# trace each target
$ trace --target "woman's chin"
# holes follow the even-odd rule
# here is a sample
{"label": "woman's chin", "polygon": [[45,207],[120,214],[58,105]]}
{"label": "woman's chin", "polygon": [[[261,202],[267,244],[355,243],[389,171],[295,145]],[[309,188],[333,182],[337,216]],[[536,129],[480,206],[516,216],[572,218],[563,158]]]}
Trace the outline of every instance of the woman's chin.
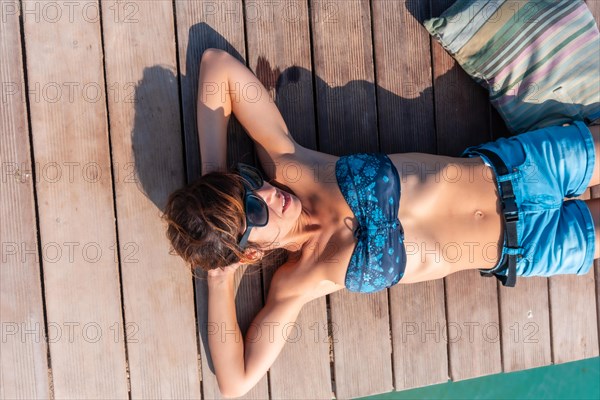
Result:
{"label": "woman's chin", "polygon": [[296,198],[294,198],[294,200],[290,207],[287,211],[290,213],[290,218],[294,220],[295,221],[299,219],[302,212],[302,207],[300,201]]}

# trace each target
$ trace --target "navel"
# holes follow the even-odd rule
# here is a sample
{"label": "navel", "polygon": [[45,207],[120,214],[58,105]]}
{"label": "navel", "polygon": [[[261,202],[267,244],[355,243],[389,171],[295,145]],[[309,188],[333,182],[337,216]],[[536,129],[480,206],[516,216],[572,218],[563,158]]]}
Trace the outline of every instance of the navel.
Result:
{"label": "navel", "polygon": [[480,210],[476,210],[474,214],[476,218],[479,218],[480,219],[484,217],[484,213]]}

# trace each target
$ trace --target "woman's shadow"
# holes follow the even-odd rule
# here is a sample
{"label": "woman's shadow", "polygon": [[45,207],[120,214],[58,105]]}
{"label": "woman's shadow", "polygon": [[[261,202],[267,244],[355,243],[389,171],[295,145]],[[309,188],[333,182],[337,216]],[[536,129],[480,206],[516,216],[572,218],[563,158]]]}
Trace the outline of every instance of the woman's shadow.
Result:
{"label": "woman's shadow", "polygon": [[[274,92],[274,100],[295,140],[305,147],[339,156],[358,152],[379,151],[386,153],[423,152],[458,156],[459,147],[439,146],[436,136],[435,116],[428,111],[433,109],[434,100],[431,82],[414,82],[403,87],[401,93],[395,93],[363,80],[356,80],[339,87],[333,87],[309,70],[295,66],[280,70],[263,57],[258,57],[257,65],[250,66],[265,87]],[[163,210],[169,194],[178,187],[173,181],[184,169],[186,182],[191,182],[201,176],[201,164],[196,121],[196,108],[199,64],[203,52],[210,47],[224,49],[244,63],[244,58],[224,38],[204,22],[190,27],[186,58],[185,73],[178,78],[170,69],[159,65],[144,69],[143,77],[135,87],[135,114],[132,140],[136,186],[155,204],[158,210]],[[270,278],[261,279],[259,274],[246,274],[240,283],[236,299],[240,329],[244,334],[256,312],[262,307]],[[228,141],[227,164],[230,168],[239,161],[260,167],[252,141],[233,116],[228,127]],[[198,327],[205,353],[209,355],[207,320],[207,289],[205,279],[195,279]],[[470,79],[457,65],[435,79],[434,87],[460,87]],[[265,276],[270,276],[276,267],[284,261],[286,253],[282,251],[265,260]],[[488,101],[487,93],[483,88],[471,85],[473,90],[468,99],[475,106]],[[423,8],[410,9],[416,2],[408,1],[407,8],[421,23],[423,19]],[[341,145],[335,140],[335,131],[343,130],[346,138]],[[468,145],[481,143],[490,139],[489,132],[482,132],[481,137]],[[500,119],[496,131],[507,137],[508,131]],[[209,368],[214,372],[210,357],[207,358]],[[378,104],[371,104],[371,98],[376,98]],[[452,98],[437,100],[451,102]],[[361,112],[347,112],[358,108]],[[256,293],[264,293],[261,300]]]}

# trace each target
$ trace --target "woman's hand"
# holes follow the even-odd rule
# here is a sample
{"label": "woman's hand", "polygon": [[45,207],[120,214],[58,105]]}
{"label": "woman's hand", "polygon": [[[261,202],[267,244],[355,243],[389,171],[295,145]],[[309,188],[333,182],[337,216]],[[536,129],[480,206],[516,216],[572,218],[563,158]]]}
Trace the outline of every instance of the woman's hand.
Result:
{"label": "woman's hand", "polygon": [[238,262],[226,266],[222,269],[219,267],[212,269],[207,272],[208,278],[212,280],[219,279],[225,279],[234,275],[236,270],[244,263]]}

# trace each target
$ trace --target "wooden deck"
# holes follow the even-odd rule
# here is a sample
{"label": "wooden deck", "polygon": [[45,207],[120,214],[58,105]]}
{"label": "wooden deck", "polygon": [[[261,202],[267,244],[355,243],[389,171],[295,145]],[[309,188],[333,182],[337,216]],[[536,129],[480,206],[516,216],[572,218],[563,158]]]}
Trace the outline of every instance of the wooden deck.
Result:
{"label": "wooden deck", "polygon": [[[339,0],[274,2],[168,0],[47,2],[0,0],[0,71],[2,91],[0,147],[2,164],[0,306],[2,328],[0,380],[0,399],[66,398],[93,399],[220,398],[217,383],[207,358],[208,346],[208,327],[205,281],[192,279],[181,259],[171,255],[159,215],[169,193],[201,174],[195,116],[198,65],[202,52],[209,47],[224,48],[245,62],[271,91],[293,135],[303,146],[338,155],[362,151],[402,152],[419,151],[457,156],[464,147],[508,134],[503,123],[490,106],[486,94],[425,31],[418,21],[441,13],[452,1]],[[350,398],[595,357],[599,355],[600,265],[596,265],[588,275],[520,279],[516,288],[503,288],[495,279],[481,278],[477,271],[464,271],[436,281],[405,285],[369,295],[340,291],[307,304],[289,333],[288,342],[267,375],[244,397],[259,399],[311,399]],[[237,306],[240,327],[243,333],[263,303],[277,259],[261,274],[238,276]],[[229,141],[229,161],[257,162],[251,141],[232,117]],[[600,1],[589,1],[596,18],[600,19]]]}

